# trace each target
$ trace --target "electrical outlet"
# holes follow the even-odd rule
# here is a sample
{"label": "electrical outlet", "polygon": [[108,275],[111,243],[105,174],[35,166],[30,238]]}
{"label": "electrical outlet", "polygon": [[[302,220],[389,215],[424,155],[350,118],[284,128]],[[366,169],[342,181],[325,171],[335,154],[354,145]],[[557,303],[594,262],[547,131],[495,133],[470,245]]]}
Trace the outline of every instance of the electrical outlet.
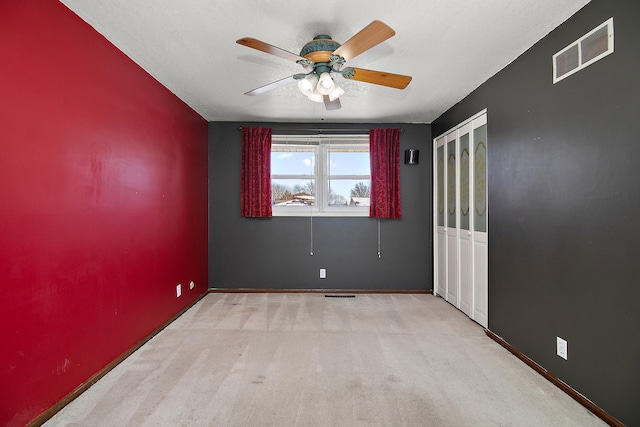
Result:
{"label": "electrical outlet", "polygon": [[326,269],[322,268],[320,270],[320,277],[321,279],[325,279],[326,277]]}
{"label": "electrical outlet", "polygon": [[189,285],[190,289],[194,289],[195,284],[194,281],[191,281]]}
{"label": "electrical outlet", "polygon": [[566,360],[568,360],[568,345],[567,341],[559,337],[557,337],[557,355],[562,358]]}
{"label": "electrical outlet", "polygon": [[181,284],[178,284],[176,287],[176,297],[180,297],[182,293],[181,286]]}

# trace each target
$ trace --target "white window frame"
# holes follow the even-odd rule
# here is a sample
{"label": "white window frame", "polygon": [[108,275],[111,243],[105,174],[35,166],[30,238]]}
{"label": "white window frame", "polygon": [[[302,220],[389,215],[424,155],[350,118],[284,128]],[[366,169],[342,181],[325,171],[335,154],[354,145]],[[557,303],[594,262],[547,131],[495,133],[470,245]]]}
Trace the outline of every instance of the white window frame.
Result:
{"label": "white window frame", "polygon": [[330,166],[328,162],[328,155],[330,147],[350,147],[366,145],[368,151],[369,145],[369,135],[336,135],[294,136],[272,135],[272,145],[290,145],[294,147],[313,147],[315,159],[313,175],[281,175],[271,175],[271,179],[288,179],[315,180],[315,202],[313,206],[306,207],[302,206],[272,206],[272,216],[299,216],[342,217],[369,217],[369,206],[362,207],[354,206],[328,206],[329,179],[349,179],[367,181],[371,182],[371,175],[330,175]]}

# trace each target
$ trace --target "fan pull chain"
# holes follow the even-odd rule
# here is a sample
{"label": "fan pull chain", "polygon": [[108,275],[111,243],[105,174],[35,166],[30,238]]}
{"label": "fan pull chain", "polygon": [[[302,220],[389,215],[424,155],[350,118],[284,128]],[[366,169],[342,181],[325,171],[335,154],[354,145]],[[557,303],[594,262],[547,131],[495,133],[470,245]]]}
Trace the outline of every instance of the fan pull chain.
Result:
{"label": "fan pull chain", "polygon": [[378,242],[378,247],[377,254],[379,259],[381,259],[381,240],[380,223],[380,219],[378,218],[377,224]]}

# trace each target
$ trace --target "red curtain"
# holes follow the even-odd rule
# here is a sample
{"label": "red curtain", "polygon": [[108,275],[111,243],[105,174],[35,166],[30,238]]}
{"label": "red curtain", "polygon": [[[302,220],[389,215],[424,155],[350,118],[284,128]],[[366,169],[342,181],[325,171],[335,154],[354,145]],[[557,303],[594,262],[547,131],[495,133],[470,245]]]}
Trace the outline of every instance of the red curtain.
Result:
{"label": "red curtain", "polygon": [[370,136],[371,187],[370,192],[370,218],[385,218],[398,219],[402,218],[400,191],[400,129],[370,129]]}
{"label": "red curtain", "polygon": [[241,185],[241,216],[246,217],[272,217],[271,194],[271,152],[272,130],[268,128],[259,128],[242,127],[242,162]]}

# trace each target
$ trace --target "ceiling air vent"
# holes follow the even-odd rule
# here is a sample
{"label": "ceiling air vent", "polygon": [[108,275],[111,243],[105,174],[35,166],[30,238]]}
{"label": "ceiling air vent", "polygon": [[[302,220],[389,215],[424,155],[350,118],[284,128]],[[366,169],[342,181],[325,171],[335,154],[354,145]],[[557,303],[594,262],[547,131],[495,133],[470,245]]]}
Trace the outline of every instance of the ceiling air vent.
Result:
{"label": "ceiling air vent", "polygon": [[582,69],[596,61],[614,52],[613,18],[610,19],[565,48],[553,56],[553,84]]}

